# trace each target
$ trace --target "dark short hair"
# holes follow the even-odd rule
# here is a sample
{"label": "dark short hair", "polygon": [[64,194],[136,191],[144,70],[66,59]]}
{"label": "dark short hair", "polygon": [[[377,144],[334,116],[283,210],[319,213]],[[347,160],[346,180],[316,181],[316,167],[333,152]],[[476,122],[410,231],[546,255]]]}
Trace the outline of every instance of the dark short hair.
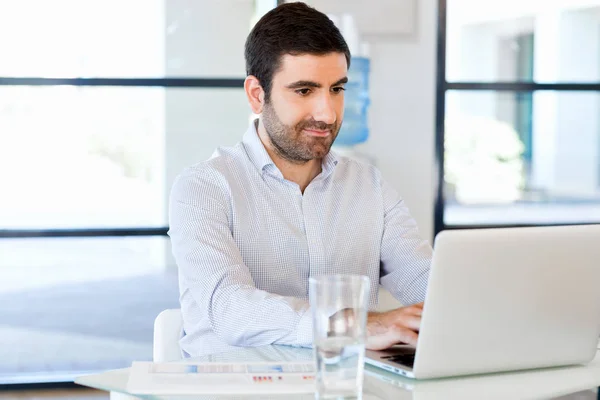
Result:
{"label": "dark short hair", "polygon": [[256,76],[265,92],[265,100],[269,101],[272,84],[273,75],[281,67],[281,57],[286,54],[295,55],[309,54],[318,55],[323,55],[334,52],[344,53],[349,68],[351,55],[347,44],[338,28],[325,14],[301,2],[294,2],[281,4],[267,13],[257,22],[247,38],[245,48],[246,74]]}

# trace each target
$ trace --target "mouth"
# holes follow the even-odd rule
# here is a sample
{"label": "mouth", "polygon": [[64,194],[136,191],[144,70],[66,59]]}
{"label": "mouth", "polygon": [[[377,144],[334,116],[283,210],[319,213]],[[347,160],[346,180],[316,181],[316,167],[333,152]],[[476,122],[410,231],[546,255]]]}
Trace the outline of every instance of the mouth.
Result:
{"label": "mouth", "polygon": [[324,130],[308,129],[304,129],[304,133],[305,131],[308,135],[318,137],[327,137],[332,132],[329,130]]}

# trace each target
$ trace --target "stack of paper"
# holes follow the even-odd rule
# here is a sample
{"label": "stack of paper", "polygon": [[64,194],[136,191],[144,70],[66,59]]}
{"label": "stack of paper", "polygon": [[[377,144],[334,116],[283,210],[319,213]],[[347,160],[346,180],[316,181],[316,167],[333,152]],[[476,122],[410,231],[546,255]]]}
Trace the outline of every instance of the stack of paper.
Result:
{"label": "stack of paper", "polygon": [[199,363],[187,362],[169,363],[133,362],[127,388],[128,393],[137,394],[171,394],[175,395],[198,394],[253,394],[272,393],[293,394],[314,392],[314,363],[300,362],[215,363]]}

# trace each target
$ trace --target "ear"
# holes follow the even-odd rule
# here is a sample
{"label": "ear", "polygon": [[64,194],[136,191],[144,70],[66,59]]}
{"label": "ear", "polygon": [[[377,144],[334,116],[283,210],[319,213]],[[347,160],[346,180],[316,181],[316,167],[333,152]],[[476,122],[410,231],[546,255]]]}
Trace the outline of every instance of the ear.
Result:
{"label": "ear", "polygon": [[254,76],[250,75],[245,79],[244,86],[245,91],[251,108],[254,114],[261,114],[263,110],[264,102],[264,91],[258,79]]}

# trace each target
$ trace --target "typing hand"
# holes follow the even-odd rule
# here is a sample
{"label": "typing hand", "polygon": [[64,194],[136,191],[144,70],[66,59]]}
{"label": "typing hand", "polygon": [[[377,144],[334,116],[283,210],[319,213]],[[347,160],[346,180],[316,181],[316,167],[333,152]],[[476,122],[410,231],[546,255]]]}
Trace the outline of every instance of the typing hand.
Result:
{"label": "typing hand", "polygon": [[366,348],[372,350],[383,350],[397,344],[408,344],[416,347],[420,325],[423,307],[423,303],[413,305],[381,313],[369,313],[367,321],[367,335]]}

